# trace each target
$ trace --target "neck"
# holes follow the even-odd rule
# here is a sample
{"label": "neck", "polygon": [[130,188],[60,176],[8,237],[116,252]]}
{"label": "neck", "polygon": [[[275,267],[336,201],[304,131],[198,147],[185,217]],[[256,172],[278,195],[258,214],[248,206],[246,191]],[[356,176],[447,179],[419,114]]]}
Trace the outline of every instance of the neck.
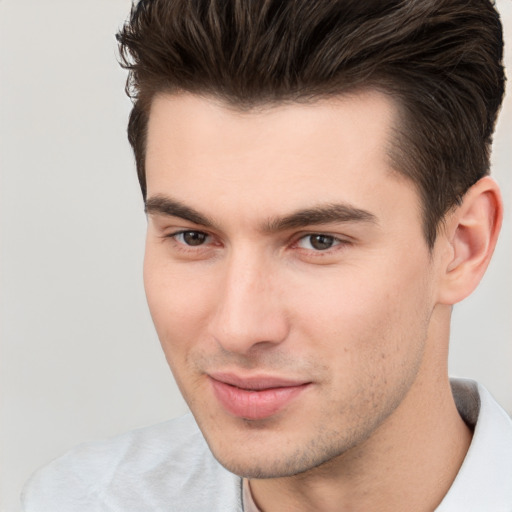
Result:
{"label": "neck", "polygon": [[435,510],[448,491],[458,472],[470,445],[472,433],[459,415],[454,402],[446,369],[446,354],[430,354],[430,363],[421,369],[414,384],[401,404],[374,432],[372,436],[360,445],[318,467],[301,474],[290,477],[250,481],[251,490],[254,500],[263,512],[304,511],[332,512],[341,510],[353,512],[361,512],[370,510],[389,511],[426,512]]}

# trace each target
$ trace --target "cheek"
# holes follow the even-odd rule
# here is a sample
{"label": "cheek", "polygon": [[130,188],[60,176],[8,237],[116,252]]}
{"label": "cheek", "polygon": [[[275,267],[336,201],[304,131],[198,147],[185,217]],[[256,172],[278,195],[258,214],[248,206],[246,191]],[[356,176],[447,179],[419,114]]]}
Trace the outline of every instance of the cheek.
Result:
{"label": "cheek", "polygon": [[147,248],[144,263],[144,283],[147,300],[151,315],[162,346],[168,359],[173,356],[187,350],[192,341],[198,338],[197,333],[201,332],[205,325],[209,316],[214,299],[211,295],[212,286],[209,286],[203,275],[184,266],[170,264]]}
{"label": "cheek", "polygon": [[422,285],[416,281],[391,279],[364,279],[360,276],[353,281],[346,279],[343,286],[332,286],[328,300],[322,300],[323,293],[312,294],[307,305],[302,310],[306,316],[300,327],[308,344],[310,358],[327,368],[324,405],[323,414],[335,417],[349,423],[364,422],[384,417],[399,404],[416,378],[422,363],[428,326],[429,310],[421,289]]}
{"label": "cheek", "polygon": [[425,276],[425,269],[391,257],[388,264],[384,261],[372,272],[370,266],[352,268],[347,271],[335,271],[317,286],[309,283],[307,296],[297,290],[292,296],[298,298],[291,308],[300,311],[301,330],[307,339],[315,339],[315,351],[324,355],[339,372],[351,373],[352,369],[374,365],[377,371],[382,365],[399,365],[401,361],[417,357],[424,343],[430,315],[428,280]]}
{"label": "cheek", "polygon": [[186,270],[163,262],[158,258],[153,258],[151,252],[147,250],[144,265],[144,281],[148,305],[157,334],[168,364],[176,382],[187,403],[191,406],[195,400],[197,384],[196,375],[193,364],[193,355],[204,336],[210,312],[211,298],[208,294],[209,287],[200,279]]}

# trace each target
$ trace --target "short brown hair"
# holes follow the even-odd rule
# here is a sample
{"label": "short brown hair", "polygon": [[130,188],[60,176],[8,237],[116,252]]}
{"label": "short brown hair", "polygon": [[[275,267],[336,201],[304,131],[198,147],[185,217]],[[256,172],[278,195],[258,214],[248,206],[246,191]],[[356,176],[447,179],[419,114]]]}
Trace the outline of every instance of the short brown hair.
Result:
{"label": "short brown hair", "polygon": [[422,199],[425,237],[429,246],[433,247],[439,222],[450,208],[458,204],[469,187],[489,172],[489,156],[495,122],[504,92],[503,48],[502,29],[498,14],[490,0],[141,0],[132,10],[128,21],[117,35],[122,65],[129,70],[127,92],[134,102],[128,126],[128,137],[134,151],[142,194],[146,198],[145,149],[149,109],[154,95],[161,92],[189,92],[213,96],[241,109],[287,101],[310,101],[364,88],[376,88],[396,98],[402,116],[390,154],[395,168],[415,182]]}

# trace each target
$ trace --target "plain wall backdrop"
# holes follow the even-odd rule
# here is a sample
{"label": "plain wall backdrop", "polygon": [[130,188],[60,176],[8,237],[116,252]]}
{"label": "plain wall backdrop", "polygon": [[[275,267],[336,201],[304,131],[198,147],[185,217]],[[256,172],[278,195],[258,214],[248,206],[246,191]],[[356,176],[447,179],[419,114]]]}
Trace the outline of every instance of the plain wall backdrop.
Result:
{"label": "plain wall backdrop", "polygon": [[[17,512],[20,489],[33,470],[80,442],[102,438],[182,414],[186,409],[165,362],[146,307],[142,281],[142,265],[145,219],[132,157],[125,134],[130,103],[123,93],[125,74],[116,63],[115,35],[130,9],[130,0],[0,0],[0,97],[1,333],[0,368],[1,432],[0,443],[0,511]],[[511,227],[512,191],[512,99],[507,98],[495,140],[493,175],[501,183],[506,206],[505,223],[495,258],[481,286],[471,298],[455,308],[450,363],[451,374],[474,378],[486,385],[507,410],[512,412],[512,231]],[[512,1],[498,0],[506,30],[508,67],[512,70]]]}

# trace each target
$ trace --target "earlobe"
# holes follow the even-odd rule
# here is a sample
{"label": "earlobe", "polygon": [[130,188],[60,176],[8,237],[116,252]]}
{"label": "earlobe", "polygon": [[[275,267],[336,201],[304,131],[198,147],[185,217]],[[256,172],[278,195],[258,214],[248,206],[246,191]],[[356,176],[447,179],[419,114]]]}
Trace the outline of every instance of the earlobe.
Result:
{"label": "earlobe", "polygon": [[446,252],[447,256],[441,267],[442,276],[439,291],[439,303],[446,304],[455,304],[471,294],[482,278],[489,263],[495,247],[502,222],[503,210],[502,200],[498,185],[491,177],[484,177],[469,189],[463,198],[462,203],[447,217],[444,233],[444,241],[448,246],[450,250]]}

